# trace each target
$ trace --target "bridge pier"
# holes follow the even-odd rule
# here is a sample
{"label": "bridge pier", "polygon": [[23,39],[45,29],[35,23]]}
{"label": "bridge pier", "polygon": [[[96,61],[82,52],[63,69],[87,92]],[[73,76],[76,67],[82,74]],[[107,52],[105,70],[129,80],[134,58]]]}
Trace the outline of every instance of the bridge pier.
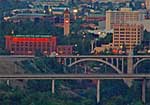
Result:
{"label": "bridge pier", "polygon": [[10,85],[10,80],[6,80],[6,83],[9,87]]}
{"label": "bridge pier", "polygon": [[114,64],[114,61],[112,57],[111,59],[111,63]]}
{"label": "bridge pier", "polygon": [[88,66],[84,65],[84,74],[87,74],[87,67]]}
{"label": "bridge pier", "polygon": [[69,58],[69,66],[72,62],[72,58]]}
{"label": "bridge pier", "polygon": [[52,94],[56,93],[55,92],[55,80],[52,80],[52,88],[51,86],[52,90]]}
{"label": "bridge pier", "polygon": [[122,71],[121,69],[122,73],[124,73],[124,58],[122,58],[122,69],[121,67]]}
{"label": "bridge pier", "polygon": [[97,97],[97,103],[101,102],[100,101],[100,80],[97,80],[97,94],[96,99]]}
{"label": "bridge pier", "polygon": [[67,60],[68,59],[64,58],[64,64],[63,71],[66,72]]}
{"label": "bridge pier", "polygon": [[[128,75],[133,74],[133,59],[131,55],[129,55],[129,57],[127,59],[127,74],[130,74]],[[125,83],[129,86],[127,87],[131,87],[132,85],[132,81],[134,80],[130,79],[125,79]]]}
{"label": "bridge pier", "polygon": [[142,100],[145,105],[146,103],[146,80],[145,78],[142,82]]}
{"label": "bridge pier", "polygon": [[128,61],[127,66],[127,74],[133,74],[133,58],[129,56],[127,59],[127,63]]}
{"label": "bridge pier", "polygon": [[119,60],[120,59],[116,58],[116,65],[118,69],[119,67]]}

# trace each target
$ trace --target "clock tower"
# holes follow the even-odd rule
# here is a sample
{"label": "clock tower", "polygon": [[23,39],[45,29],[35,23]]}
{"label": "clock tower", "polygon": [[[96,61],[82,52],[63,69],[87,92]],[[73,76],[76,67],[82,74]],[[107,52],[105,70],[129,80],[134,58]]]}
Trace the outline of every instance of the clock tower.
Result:
{"label": "clock tower", "polygon": [[64,35],[67,36],[70,34],[70,14],[68,9],[67,8],[64,12]]}

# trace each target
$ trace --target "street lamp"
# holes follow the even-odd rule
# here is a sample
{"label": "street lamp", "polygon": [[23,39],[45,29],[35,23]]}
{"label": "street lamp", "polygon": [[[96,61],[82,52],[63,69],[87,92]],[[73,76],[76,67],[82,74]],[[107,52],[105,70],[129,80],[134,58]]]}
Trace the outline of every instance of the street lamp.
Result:
{"label": "street lamp", "polygon": [[73,9],[74,20],[78,19],[77,18],[78,9]]}
{"label": "street lamp", "polygon": [[77,52],[78,48],[77,50],[78,45],[76,43],[74,46],[74,53],[75,55],[78,54],[78,50]]}
{"label": "street lamp", "polygon": [[86,34],[87,33],[83,32],[82,41],[82,53],[85,54],[85,44]]}

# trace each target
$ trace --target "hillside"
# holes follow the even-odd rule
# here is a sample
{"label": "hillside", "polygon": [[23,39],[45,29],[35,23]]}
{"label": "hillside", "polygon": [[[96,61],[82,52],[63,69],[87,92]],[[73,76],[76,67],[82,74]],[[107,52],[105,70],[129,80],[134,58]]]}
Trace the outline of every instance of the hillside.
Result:
{"label": "hillside", "polygon": [[4,59],[1,58],[0,61],[0,74],[23,74],[24,72],[24,70],[15,62],[10,60]]}

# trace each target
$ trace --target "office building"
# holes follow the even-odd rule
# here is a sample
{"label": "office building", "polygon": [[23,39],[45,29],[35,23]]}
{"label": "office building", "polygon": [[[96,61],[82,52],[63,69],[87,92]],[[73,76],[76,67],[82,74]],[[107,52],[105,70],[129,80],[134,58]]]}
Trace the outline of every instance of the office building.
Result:
{"label": "office building", "polygon": [[132,11],[132,9],[130,8],[121,8],[121,10],[119,11],[112,11],[110,10],[106,11],[106,30],[111,30],[112,29],[114,24],[123,24],[130,21],[139,21],[143,19],[144,18],[143,14],[139,11]]}
{"label": "office building", "polygon": [[45,55],[49,55],[53,52],[56,52],[56,37],[47,35],[16,35],[10,36],[12,35],[6,35],[5,38],[5,49],[9,52],[11,53],[9,54],[18,55],[33,55],[37,53],[41,53]]}
{"label": "office building", "polygon": [[144,29],[143,25],[139,24],[117,24],[113,25],[114,32],[113,33],[113,48],[116,49],[122,49],[123,46],[126,46],[124,47],[128,50],[126,51],[131,51],[136,45],[140,45],[143,39],[143,27]]}
{"label": "office building", "polygon": [[147,10],[150,10],[150,0],[145,0],[145,5]]}

